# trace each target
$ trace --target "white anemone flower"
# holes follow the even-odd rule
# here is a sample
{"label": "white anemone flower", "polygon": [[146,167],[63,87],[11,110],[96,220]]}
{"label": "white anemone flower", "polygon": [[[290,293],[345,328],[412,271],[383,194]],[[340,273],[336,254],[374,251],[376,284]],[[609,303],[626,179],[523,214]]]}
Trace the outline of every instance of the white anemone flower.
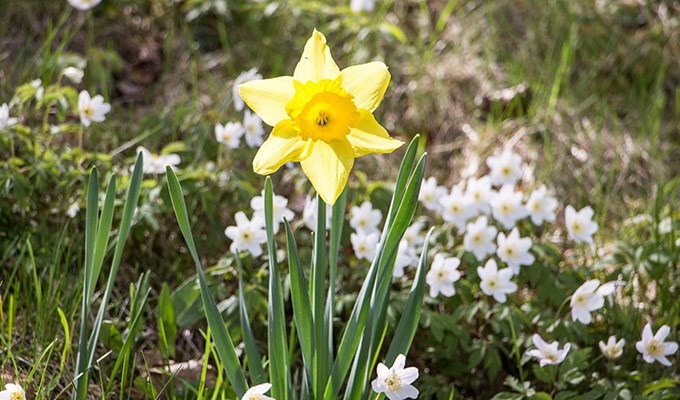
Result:
{"label": "white anemone flower", "polygon": [[162,174],[166,172],[166,166],[169,166],[174,169],[181,161],[179,155],[175,154],[170,154],[162,155],[154,154],[144,147],[141,146],[137,148],[137,153],[142,153],[143,159],[143,172],[146,174]]}
{"label": "white anemone flower", "polygon": [[515,191],[514,186],[508,184],[502,186],[495,196],[491,199],[490,204],[493,217],[507,229],[511,229],[515,226],[516,222],[528,216],[529,212],[522,203],[522,197],[521,193]]}
{"label": "white anemone flower", "polygon": [[498,235],[497,241],[498,247],[496,253],[498,257],[510,267],[515,274],[518,274],[521,266],[527,266],[533,264],[535,257],[529,251],[532,245],[532,241],[529,237],[521,238],[517,228],[514,228],[507,237],[502,231]]}
{"label": "white anemone flower", "polygon": [[370,12],[374,11],[376,2],[375,0],[351,0],[350,3],[350,9],[354,12],[358,13],[363,11]]}
{"label": "white anemone flower", "polygon": [[377,249],[380,238],[380,234],[376,232],[367,233],[362,231],[358,231],[350,235],[350,240],[354,251],[357,258],[372,261],[377,253]]}
{"label": "white anemone flower", "polygon": [[457,269],[460,264],[460,259],[453,257],[447,257],[440,253],[435,255],[431,267],[426,276],[426,281],[430,288],[429,294],[431,298],[436,298],[440,293],[446,297],[454,296],[455,292],[454,283],[460,279],[461,274]]}
{"label": "white anemone flower", "polygon": [[419,200],[427,210],[432,211],[439,211],[440,208],[439,201],[440,198],[446,195],[447,189],[442,186],[439,186],[435,177],[431,177],[424,180],[421,186],[421,189],[419,195]]}
{"label": "white anemone flower", "polygon": [[240,84],[251,81],[256,80],[262,79],[262,75],[258,73],[257,68],[252,68],[246,71],[245,71],[238,75],[234,82],[232,90],[232,95],[235,111],[242,111],[244,107],[245,103],[240,96],[237,89]]}
{"label": "white anemone flower", "polygon": [[577,243],[586,243],[594,246],[593,236],[598,230],[598,224],[593,221],[594,212],[591,207],[587,206],[577,212],[571,205],[568,205],[565,210],[565,217],[566,227],[570,238]]}
{"label": "white anemone flower", "polygon": [[415,367],[404,368],[406,361],[404,354],[398,354],[393,365],[390,369],[384,363],[379,363],[377,367],[377,379],[372,381],[372,388],[375,393],[384,393],[389,400],[417,399],[419,392],[412,384],[419,377],[419,370]]}
{"label": "white anemone flower", "polygon": [[81,83],[84,76],[84,72],[83,70],[76,67],[70,66],[68,67],[67,67],[62,71],[62,75],[71,81],[76,84],[80,84]]}
{"label": "white anemone flower", "polygon": [[480,288],[486,295],[493,296],[496,301],[500,303],[505,303],[507,299],[507,294],[514,293],[518,288],[517,284],[511,281],[514,272],[509,268],[498,269],[496,261],[493,259],[489,259],[486,263],[484,267],[478,267],[477,272],[481,280],[480,284]]}
{"label": "white anemone flower", "polygon": [[532,338],[533,343],[536,348],[527,352],[528,355],[539,359],[539,363],[541,367],[548,365],[556,365],[561,363],[565,358],[570,348],[570,343],[567,343],[560,351],[558,341],[547,344],[538,334],[534,334]]}
{"label": "white anemone flower", "polygon": [[498,233],[497,227],[487,225],[489,224],[486,216],[481,216],[473,222],[467,224],[466,231],[463,242],[465,250],[472,252],[477,260],[481,261],[487,256],[496,253],[496,245],[494,241]]}
{"label": "white anemone flower", "polygon": [[664,342],[670,333],[670,327],[664,324],[654,335],[651,326],[648,322],[643,329],[641,341],[636,342],[636,348],[642,355],[644,360],[648,363],[658,362],[665,366],[670,366],[672,365],[667,356],[676,353],[678,349],[678,342]]}
{"label": "white anemone flower", "polygon": [[269,383],[264,383],[252,387],[245,393],[241,400],[275,400],[274,398],[264,395],[271,389],[272,385]]}
{"label": "white anemone flower", "polygon": [[489,176],[485,176],[479,179],[473,178],[468,179],[465,193],[476,213],[489,214],[491,209],[489,203],[496,193],[492,188],[491,178]]}
{"label": "white anemone flower", "polygon": [[578,321],[587,325],[592,321],[591,312],[595,311],[603,307],[605,297],[612,295],[618,282],[609,282],[601,285],[598,279],[593,280],[589,280],[582,284],[573,294],[570,301],[572,318],[574,321]]}
{"label": "white anemone flower", "polygon": [[393,277],[399,278],[404,276],[404,268],[409,267],[415,266],[419,263],[419,258],[414,247],[410,246],[408,242],[404,239],[402,239],[399,244],[395,261],[393,272]]}
{"label": "white anemone flower", "polygon": [[246,144],[250,147],[257,147],[263,144],[263,136],[265,132],[263,127],[261,118],[256,114],[250,112],[247,109],[244,115],[243,124],[245,131],[245,138]]}
{"label": "white anemone flower", "polygon": [[544,221],[551,222],[555,222],[556,214],[555,210],[558,204],[556,199],[548,194],[545,185],[541,185],[540,187],[532,192],[526,204],[526,207],[530,214],[531,221],[536,225],[541,225]]}
{"label": "white anemone flower", "polygon": [[[317,231],[316,230],[317,224],[317,202],[316,197],[307,196],[305,201],[305,205],[303,211],[303,219],[305,226],[313,232]],[[330,228],[332,216],[332,206],[326,204],[325,223],[326,230],[329,230]]]}
{"label": "white anemone flower", "polygon": [[79,10],[84,11],[88,10],[98,5],[101,1],[102,0],[68,0],[69,4],[73,7]]}
{"label": "white anemone flower", "polygon": [[616,337],[612,335],[608,339],[607,344],[603,341],[599,341],[599,347],[605,357],[612,360],[620,357],[623,353],[623,348],[625,344],[625,339],[621,339],[617,341]]}
{"label": "white anemone flower", "polygon": [[424,226],[422,222],[418,221],[408,227],[405,232],[402,240],[406,241],[408,245],[414,247],[423,244],[425,238],[420,234]]}
{"label": "white anemone flower", "polygon": [[439,199],[440,210],[442,217],[445,221],[453,224],[459,229],[463,229],[469,219],[475,216],[476,212],[470,201],[464,194],[461,185],[453,186],[450,192]]}
{"label": "white anemone flower", "polygon": [[80,209],[80,207],[77,201],[74,201],[69,207],[66,212],[67,216],[71,218],[75,218],[78,213],[79,213]]}
{"label": "white anemone flower", "polygon": [[111,109],[111,105],[104,102],[104,98],[100,95],[97,95],[91,98],[89,93],[85,90],[80,92],[78,102],[78,109],[81,122],[85,127],[89,127],[92,122],[102,122],[105,120],[105,116]]}
{"label": "white anemone flower", "polygon": [[214,131],[217,142],[224,144],[232,149],[238,148],[240,144],[240,138],[244,135],[245,131],[243,125],[239,122],[227,122],[226,124],[222,125],[218,123],[215,126]]}
{"label": "white anemone flower", "polygon": [[42,80],[40,79],[35,79],[30,82],[31,86],[36,89],[35,96],[36,100],[39,101],[42,99],[44,92],[44,88],[42,85]]}
{"label": "white anemone flower", "polygon": [[357,231],[362,231],[366,233],[379,232],[379,225],[382,220],[382,212],[378,209],[374,209],[370,201],[365,201],[359,206],[353,206],[350,210],[350,219],[349,223],[352,228]]}
{"label": "white anemone flower", "polygon": [[5,102],[0,108],[0,131],[13,125],[16,124],[17,120],[16,118],[10,118],[9,107]]}
{"label": "white anemone flower", "polygon": [[5,389],[0,392],[0,400],[25,400],[26,398],[25,391],[20,385],[16,384],[9,383],[5,385]]}
{"label": "white anemone flower", "polygon": [[486,162],[487,165],[490,169],[490,175],[493,185],[502,185],[509,184],[514,185],[522,176],[522,158],[517,154],[511,151],[507,150],[498,155],[489,157]]}
{"label": "white anemone flower", "polygon": [[[279,229],[285,218],[289,223],[293,219],[295,215],[288,207],[288,199],[282,196],[276,195],[274,194],[272,198],[273,226],[273,233],[278,233]],[[264,191],[261,196],[256,196],[251,199],[250,205],[254,212],[253,217],[265,221],[265,208]]]}
{"label": "white anemone flower", "polygon": [[232,252],[247,251],[254,257],[259,257],[262,253],[261,244],[265,243],[267,239],[263,220],[254,217],[250,220],[246,217],[245,213],[239,211],[235,215],[236,226],[230,226],[225,229],[225,234],[232,242],[230,249]]}

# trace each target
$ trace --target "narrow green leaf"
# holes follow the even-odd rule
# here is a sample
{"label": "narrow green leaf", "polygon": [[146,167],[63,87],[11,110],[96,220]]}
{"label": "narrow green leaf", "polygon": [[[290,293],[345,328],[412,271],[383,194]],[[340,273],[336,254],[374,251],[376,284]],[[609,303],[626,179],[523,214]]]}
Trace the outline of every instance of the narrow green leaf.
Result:
{"label": "narrow green leaf", "polygon": [[395,193],[395,198],[400,195],[402,199],[397,210],[392,224],[388,229],[383,243],[376,256],[378,263],[378,270],[376,282],[371,298],[371,307],[368,314],[367,324],[363,334],[361,345],[357,351],[356,356],[358,361],[352,366],[360,369],[352,372],[352,378],[348,383],[345,399],[363,398],[366,392],[366,384],[375,361],[368,362],[368,360],[376,360],[383,340],[387,307],[389,302],[394,263],[399,243],[411,222],[418,204],[417,200],[424,173],[426,154],[423,154],[409,178],[404,194]]}
{"label": "narrow green leaf", "polygon": [[434,228],[430,228],[425,238],[418,267],[407,302],[396,330],[385,359],[387,365],[392,365],[394,361],[399,354],[407,354],[416,332],[418,326],[421,313],[425,287],[425,279],[428,268],[428,256],[429,240]]}
{"label": "narrow green leaf", "polygon": [[404,188],[405,188],[414,166],[418,148],[419,135],[416,135],[411,141],[408,146],[403,159],[398,173],[393,195],[386,220],[384,233],[389,225],[390,227],[393,219],[402,200]]}
{"label": "narrow green leaf", "polygon": [[87,325],[90,303],[89,288],[89,284],[94,257],[95,235],[98,222],[98,172],[96,168],[92,168],[89,178],[86,196],[86,221],[84,265],[83,286],[83,296],[81,308],[81,321],[78,351],[78,355],[76,363],[76,376],[74,384],[76,388],[73,394],[74,399],[82,400],[86,398],[88,377],[86,372],[89,368],[88,358],[88,344]]}
{"label": "narrow green leaf", "polygon": [[232,341],[213,298],[203,272],[202,265],[198,256],[191,231],[185,202],[180,184],[173,170],[167,166],[166,171],[169,191],[173,208],[181,231],[194,261],[197,272],[202,299],[209,328],[213,333],[217,354],[231,384],[239,397],[243,396],[247,390],[247,383]]}
{"label": "narrow green leaf", "polygon": [[265,213],[265,225],[267,237],[269,269],[269,295],[268,299],[269,351],[270,382],[272,386],[272,397],[281,400],[287,400],[289,396],[289,385],[290,379],[286,325],[284,308],[283,293],[280,276],[276,262],[276,251],[274,242],[273,223],[273,192],[271,178],[267,177],[265,181],[264,203]]}
{"label": "narrow green leaf", "polygon": [[[421,161],[415,171],[411,173],[413,167],[417,149],[417,135],[410,144],[400,168],[394,194],[391,203],[389,216],[386,221],[383,236],[388,235],[381,240],[376,257],[373,261],[368,273],[361,288],[338,348],[338,354],[355,354],[362,341],[362,335],[365,331],[375,285],[379,270],[384,271],[384,265],[395,256],[399,241],[408,226],[417,205],[417,201],[413,201],[409,208],[405,207],[398,213],[401,204],[403,204],[404,191],[410,179],[411,186],[415,185],[414,176],[420,176],[421,182],[424,169],[424,160],[421,156]],[[352,357],[344,356],[336,359],[332,368],[330,378],[324,393],[324,400],[335,400],[352,363]],[[392,228],[395,220],[398,220],[401,233],[395,232]],[[390,257],[382,257],[383,253],[390,255]],[[419,191],[420,181],[417,186]]]}
{"label": "narrow green leaf", "polygon": [[136,160],[123,209],[123,214],[119,229],[109,275],[104,293],[93,327],[88,344],[88,369],[92,364],[95,356],[96,344],[98,340],[106,309],[114,286],[124,247],[126,241],[128,236],[134,214],[137,206],[141,188],[143,165],[143,159],[140,152]]}
{"label": "narrow green leaf", "polygon": [[243,339],[244,339],[247,361],[247,365],[251,375],[252,383],[257,384],[266,382],[266,376],[259,351],[251,328],[249,317],[246,305],[245,294],[245,286],[243,280],[243,274],[241,261],[239,255],[235,254],[238,272],[239,298],[239,313]]}
{"label": "narrow green leaf", "polygon": [[315,346],[315,338],[313,330],[313,322],[310,299],[306,289],[308,284],[305,278],[300,259],[296,243],[289,222],[284,220],[287,243],[287,256],[291,278],[291,295],[295,322],[297,329],[306,375],[304,378],[306,383],[313,387],[313,358]]}
{"label": "narrow green leaf", "polygon": [[162,286],[158,301],[157,323],[160,339],[160,349],[162,354],[171,359],[174,359],[175,355],[177,328],[174,308],[170,291],[168,284],[164,282]]}
{"label": "narrow green leaf", "polygon": [[107,189],[104,202],[104,206],[102,210],[98,226],[94,251],[94,256],[92,268],[88,277],[89,281],[88,283],[89,289],[88,298],[92,297],[100,274],[109,241],[113,217],[115,194],[115,176],[111,176]]}

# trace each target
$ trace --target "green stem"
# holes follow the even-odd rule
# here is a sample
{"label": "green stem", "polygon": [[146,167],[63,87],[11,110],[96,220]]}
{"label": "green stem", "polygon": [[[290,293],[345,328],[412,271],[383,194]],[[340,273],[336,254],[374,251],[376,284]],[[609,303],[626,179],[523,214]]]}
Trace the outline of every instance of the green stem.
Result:
{"label": "green stem", "polygon": [[517,340],[516,330],[515,330],[513,318],[511,313],[508,318],[510,323],[511,332],[516,356],[518,369],[519,369],[520,377],[522,382],[525,380],[524,375],[523,368],[521,362],[521,357],[519,348],[519,344]]}
{"label": "green stem", "polygon": [[327,381],[328,369],[328,356],[327,341],[324,336],[326,329],[324,322],[325,296],[326,292],[325,282],[326,276],[326,204],[322,198],[317,194],[316,198],[317,202],[317,219],[314,250],[314,261],[312,275],[312,303],[313,317],[315,329],[315,341],[316,345],[314,361],[316,374],[315,381],[315,398],[322,398]]}
{"label": "green stem", "polygon": [[78,133],[78,146],[81,150],[83,147],[84,127],[81,122]]}

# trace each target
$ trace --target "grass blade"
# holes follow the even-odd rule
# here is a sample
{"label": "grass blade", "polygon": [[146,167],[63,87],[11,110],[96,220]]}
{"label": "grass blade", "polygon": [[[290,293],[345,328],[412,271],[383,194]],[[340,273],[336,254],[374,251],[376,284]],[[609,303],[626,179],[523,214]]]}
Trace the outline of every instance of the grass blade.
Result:
{"label": "grass blade", "polygon": [[169,191],[173,208],[185,241],[194,261],[197,272],[203,303],[208,324],[213,334],[216,349],[223,367],[231,384],[239,397],[243,396],[247,390],[246,379],[232,341],[217,307],[215,301],[210,293],[209,288],[203,272],[202,265],[198,256],[191,231],[185,202],[180,184],[173,170],[169,167],[166,168]]}

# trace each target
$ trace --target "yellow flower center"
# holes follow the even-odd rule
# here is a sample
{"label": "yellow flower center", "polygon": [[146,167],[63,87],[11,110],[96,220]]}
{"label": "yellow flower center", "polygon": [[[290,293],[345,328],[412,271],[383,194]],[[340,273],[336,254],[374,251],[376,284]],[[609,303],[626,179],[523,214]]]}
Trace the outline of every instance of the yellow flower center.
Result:
{"label": "yellow flower center", "polygon": [[353,100],[353,96],[342,88],[340,76],[333,80],[326,79],[318,82],[309,81],[303,84],[297,81],[293,81],[296,92],[294,97],[286,106],[286,111],[293,121],[293,125],[303,139],[322,140],[328,142],[337,139],[343,139],[349,132],[352,127],[356,126],[360,119],[360,114]]}
{"label": "yellow flower center", "polygon": [[572,227],[572,231],[575,233],[579,233],[582,231],[582,227],[580,223],[576,222],[573,222]]}
{"label": "yellow flower center", "polygon": [[510,176],[512,171],[510,167],[506,166],[502,168],[501,172],[503,176],[508,177]]}
{"label": "yellow flower center", "polygon": [[92,117],[94,112],[93,108],[89,105],[85,105],[82,109],[82,113],[86,116],[84,117],[90,118]]}
{"label": "yellow flower center", "polygon": [[508,258],[510,258],[514,257],[515,254],[513,248],[509,247],[506,247],[505,249],[505,253]]}
{"label": "yellow flower center", "polygon": [[489,279],[488,282],[488,287],[492,289],[495,289],[498,285],[498,281],[497,283],[496,279]]}
{"label": "yellow flower center", "polygon": [[584,295],[578,295],[575,299],[575,304],[576,304],[581,307],[585,307],[586,305],[586,299]]}
{"label": "yellow flower center", "polygon": [[394,392],[400,389],[402,385],[401,382],[401,378],[395,374],[394,373],[390,373],[385,379],[385,385],[389,391]]}
{"label": "yellow flower center", "polygon": [[9,400],[25,400],[25,397],[23,393],[17,391],[12,393],[11,393],[9,397]]}
{"label": "yellow flower center", "polygon": [[656,357],[662,355],[663,351],[663,346],[656,340],[651,340],[647,346],[647,350],[649,354],[653,357]]}

